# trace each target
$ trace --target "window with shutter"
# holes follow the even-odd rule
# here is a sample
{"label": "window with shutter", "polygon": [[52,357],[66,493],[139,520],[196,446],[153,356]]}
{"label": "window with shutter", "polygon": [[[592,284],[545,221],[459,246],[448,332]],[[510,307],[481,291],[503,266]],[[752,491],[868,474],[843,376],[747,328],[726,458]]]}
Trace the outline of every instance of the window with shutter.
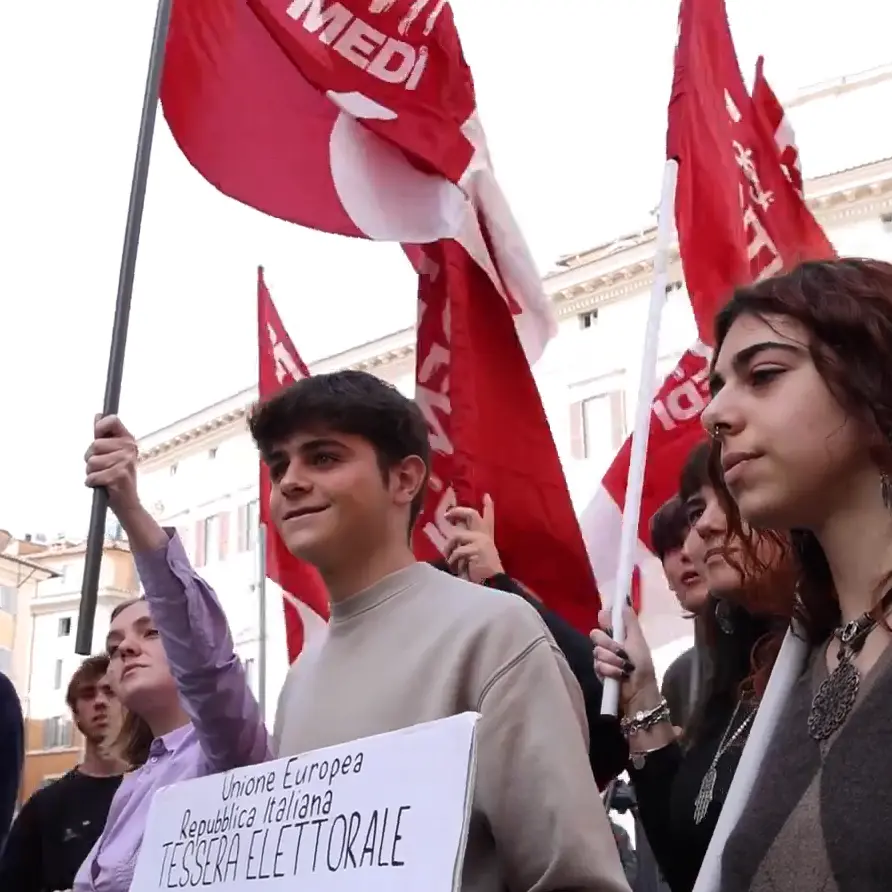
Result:
{"label": "window with shutter", "polygon": [[221,522],[221,518],[219,514],[206,517],[203,522],[204,528],[204,541],[205,561],[206,565],[212,563],[219,559],[220,530]]}
{"label": "window with shutter", "polygon": [[259,507],[259,500],[252,500],[247,507],[247,546],[249,551],[254,551],[257,547],[260,520]]}
{"label": "window with shutter", "polygon": [[221,561],[225,560],[228,554],[229,546],[230,524],[230,512],[225,512],[217,516],[219,517],[218,531],[218,556]]}
{"label": "window with shutter", "polygon": [[618,450],[622,445],[628,435],[628,431],[626,421],[626,405],[625,392],[622,390],[616,390],[609,395],[612,420],[612,427],[613,449]]}
{"label": "window with shutter", "polygon": [[570,454],[573,459],[584,459],[586,455],[585,432],[584,405],[584,401],[579,401],[571,404],[569,408],[570,412]]}
{"label": "window with shutter", "polygon": [[73,741],[73,729],[71,721],[64,715],[45,719],[42,725],[42,742],[44,750],[71,746]]}
{"label": "window with shutter", "polygon": [[0,610],[8,613],[14,615],[16,614],[18,590],[14,587],[10,586],[0,586]]}
{"label": "window with shutter", "polygon": [[203,567],[206,562],[206,549],[205,526],[205,520],[197,522],[195,529],[195,552],[194,561],[196,567]]}
{"label": "window with shutter", "polygon": [[248,510],[247,505],[239,505],[237,512],[237,547],[240,553],[248,550],[248,531],[247,527],[248,517]]}
{"label": "window with shutter", "polygon": [[603,393],[588,398],[582,403],[583,417],[584,447],[584,454],[586,458],[601,461],[607,461],[615,449],[614,442],[615,436],[613,412],[613,402],[611,393]]}

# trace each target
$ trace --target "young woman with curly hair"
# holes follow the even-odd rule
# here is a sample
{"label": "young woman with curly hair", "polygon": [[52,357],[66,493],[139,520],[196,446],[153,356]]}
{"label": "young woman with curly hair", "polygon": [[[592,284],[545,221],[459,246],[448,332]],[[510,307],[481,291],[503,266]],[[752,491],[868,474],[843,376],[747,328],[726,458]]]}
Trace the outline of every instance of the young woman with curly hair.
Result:
{"label": "young woman with curly hair", "polygon": [[892,599],[892,264],[874,260],[845,259],[806,263],[790,273],[739,290],[717,318],[711,402],[702,419],[716,442],[725,482],[745,522],[755,527],[790,530],[801,573],[793,630],[812,647],[806,670],[792,688],[782,719],[775,730],[747,804],[723,851],[721,892],[878,892],[892,888],[888,843],[892,829],[892,782],[884,769],[892,734],[892,635],[888,620]]}

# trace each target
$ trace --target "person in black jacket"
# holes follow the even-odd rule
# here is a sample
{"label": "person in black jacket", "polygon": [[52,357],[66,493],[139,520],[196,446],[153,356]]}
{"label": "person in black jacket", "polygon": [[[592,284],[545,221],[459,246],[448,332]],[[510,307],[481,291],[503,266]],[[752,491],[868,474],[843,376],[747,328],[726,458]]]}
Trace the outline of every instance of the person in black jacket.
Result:
{"label": "person in black jacket", "polygon": [[106,749],[106,739],[117,731],[119,707],[105,678],[109,659],[106,654],[85,659],[69,681],[66,699],[75,721],[85,740],[85,753],[81,763],[62,777],[40,788],[24,803],[8,837],[6,850],[0,856],[0,891],[8,892],[54,892],[71,888],[78,870],[102,832],[113,797],[119,787],[126,765]]}
{"label": "person in black jacket", "polygon": [[697,617],[711,606],[707,586],[683,546],[689,536],[691,526],[685,502],[676,495],[664,504],[651,518],[650,527],[652,548],[661,563],[667,583],[677,599],[685,615],[692,621],[695,639],[695,645],[677,657],[664,673],[661,692],[669,705],[673,725],[681,729],[685,728],[699,699],[699,693],[708,672],[708,647],[703,639],[703,623]]}
{"label": "person in black jacket", "polygon": [[5,674],[0,673],[0,853],[2,853],[14,815],[20,786],[24,754],[24,723],[20,701],[13,685]]}
{"label": "person in black jacket", "polygon": [[447,560],[435,563],[439,569],[464,576],[472,582],[518,595],[537,610],[564,656],[582,691],[589,730],[590,762],[596,782],[601,790],[625,769],[630,754],[617,718],[601,715],[602,685],[594,671],[594,647],[591,639],[545,605],[540,597],[506,573],[494,541],[494,506],[490,497],[485,495],[482,514],[471,508],[457,507],[448,512],[447,519],[457,527],[447,547]]}

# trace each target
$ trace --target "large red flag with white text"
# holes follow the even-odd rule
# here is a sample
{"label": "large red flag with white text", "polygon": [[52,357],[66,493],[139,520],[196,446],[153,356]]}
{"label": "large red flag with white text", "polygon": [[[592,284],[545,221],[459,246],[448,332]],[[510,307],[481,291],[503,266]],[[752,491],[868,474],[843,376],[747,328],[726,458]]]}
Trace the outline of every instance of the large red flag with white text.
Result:
{"label": "large red flag with white text", "polygon": [[[682,0],[666,152],[679,163],[675,210],[681,260],[700,339],[683,357],[662,385],[653,404],[639,528],[639,560],[650,548],[649,521],[655,511],[677,491],[681,467],[693,447],[704,438],[699,416],[708,399],[707,378],[714,316],[737,287],[778,273],[804,260],[835,256],[832,246],[802,198],[801,173],[797,187],[798,156],[789,123],[763,75],[760,59],[753,98],[748,94],[738,65],[723,0]],[[614,459],[581,522],[600,589],[611,589],[617,572],[617,555],[631,448],[628,440]]]}
{"label": "large red flag with white text", "polygon": [[[266,529],[265,573],[282,590],[288,657],[291,664],[299,655],[307,638],[323,627],[330,614],[326,588],[315,568],[293,556],[285,546],[269,514],[270,479],[267,465],[260,461],[260,518]],[[258,268],[257,308],[258,312],[258,355],[259,359],[258,394],[261,400],[273,395],[284,386],[310,374],[283,325],[264,280],[262,268]]]}
{"label": "large red flag with white text", "polygon": [[443,513],[456,501],[478,507],[486,491],[495,498],[497,543],[507,569],[580,629],[593,626],[599,602],[583,541],[530,368],[556,328],[538,273],[495,179],[477,109],[471,74],[462,53],[449,2],[402,0],[178,0],[174,4],[162,89],[163,111],[177,141],[193,165],[221,191],[267,213],[324,231],[403,243],[420,274],[419,329],[416,397],[428,421],[434,455],[431,485],[414,546],[421,557],[438,557],[450,530]]}

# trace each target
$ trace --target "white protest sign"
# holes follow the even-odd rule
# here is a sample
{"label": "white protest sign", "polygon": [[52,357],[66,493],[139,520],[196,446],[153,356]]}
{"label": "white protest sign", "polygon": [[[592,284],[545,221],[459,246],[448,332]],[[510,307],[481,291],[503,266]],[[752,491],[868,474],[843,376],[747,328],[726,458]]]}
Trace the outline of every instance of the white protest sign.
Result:
{"label": "white protest sign", "polygon": [[288,758],[176,784],[159,790],[153,798],[130,892],[196,888],[235,892],[275,892],[300,888],[302,892],[450,892],[459,890],[476,769],[476,713],[465,714]]}

